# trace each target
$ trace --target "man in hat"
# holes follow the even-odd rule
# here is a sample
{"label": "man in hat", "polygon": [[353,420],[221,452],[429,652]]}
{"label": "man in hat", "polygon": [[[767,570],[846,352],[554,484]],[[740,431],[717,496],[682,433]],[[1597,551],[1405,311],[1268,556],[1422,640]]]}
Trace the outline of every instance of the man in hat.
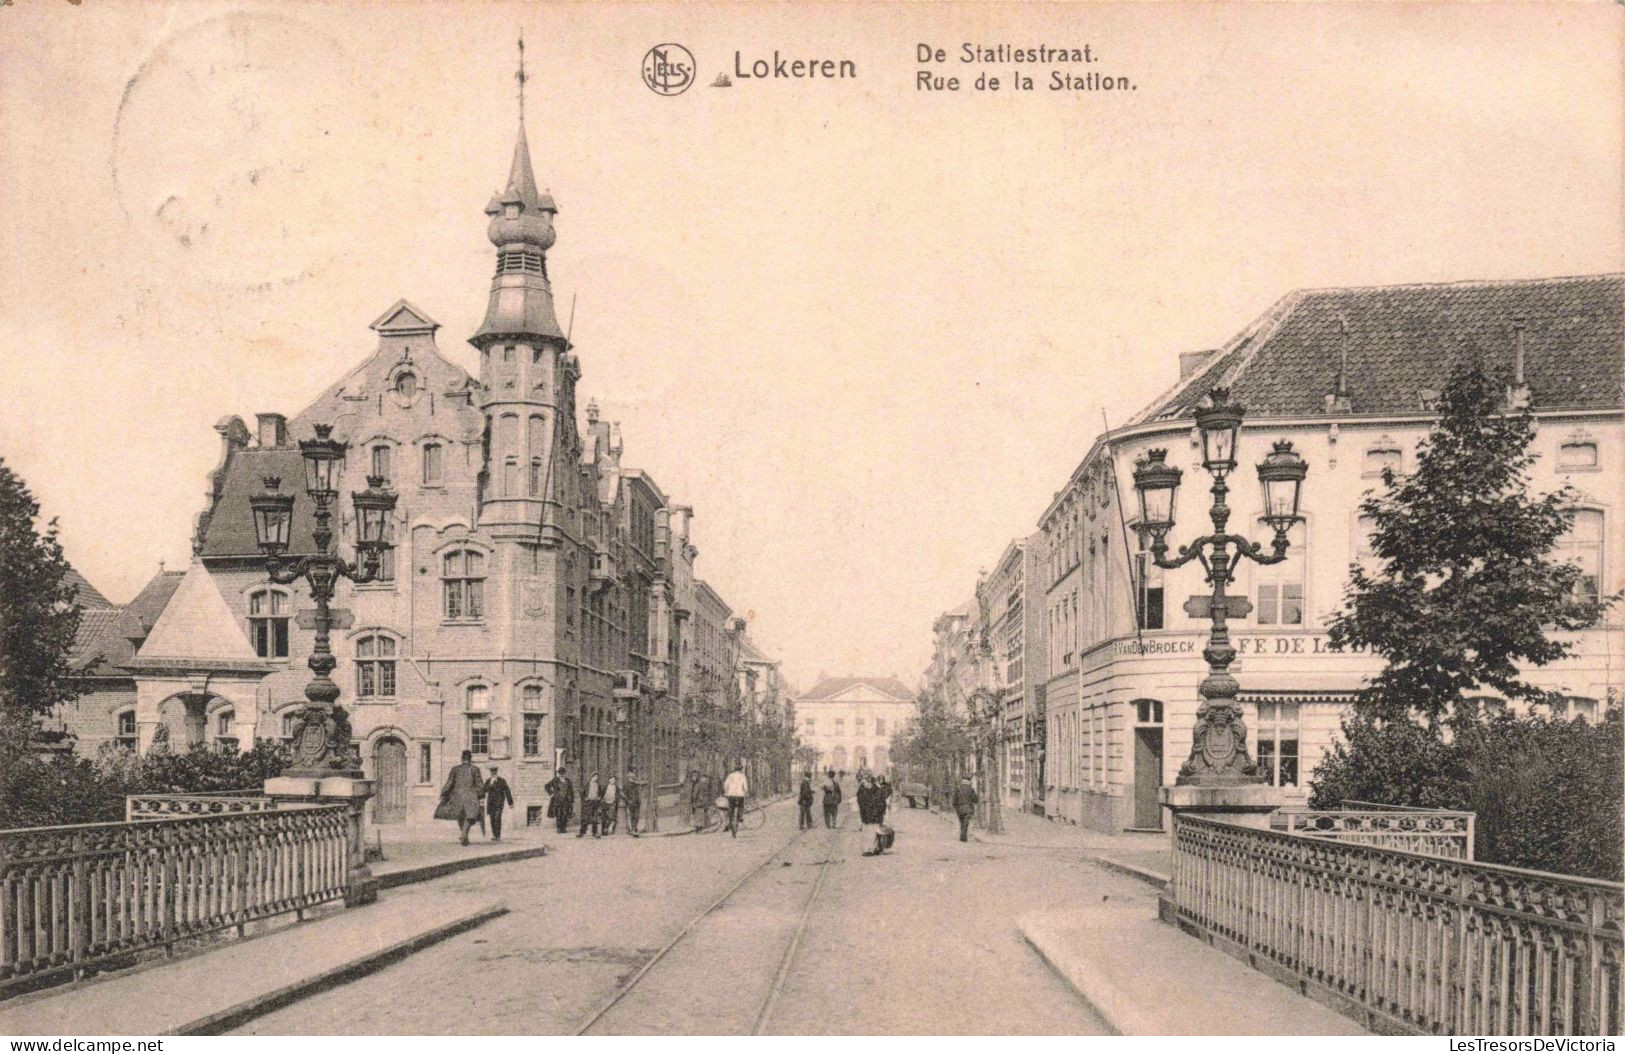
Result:
{"label": "man in hat", "polygon": [[952,797],[952,804],[960,823],[960,841],[967,842],[969,829],[979,797],[972,783],[970,774],[962,775],[959,785],[955,787]]}
{"label": "man in hat", "polygon": [[503,812],[506,807],[515,804],[509,786],[499,774],[498,766],[492,765],[489,769],[490,778],[485,785],[485,808],[489,817],[491,841],[501,842]]}
{"label": "man in hat", "polygon": [[621,792],[628,821],[628,833],[634,837],[638,836],[638,828],[641,806],[641,793],[636,770],[628,770],[627,784]]}
{"label": "man in hat", "polygon": [[459,824],[460,844],[469,845],[468,832],[478,822],[481,814],[480,803],[484,788],[478,768],[472,762],[472,752],[463,750],[460,764],[452,768],[442,789],[439,803],[435,812],[435,818],[454,820]]}

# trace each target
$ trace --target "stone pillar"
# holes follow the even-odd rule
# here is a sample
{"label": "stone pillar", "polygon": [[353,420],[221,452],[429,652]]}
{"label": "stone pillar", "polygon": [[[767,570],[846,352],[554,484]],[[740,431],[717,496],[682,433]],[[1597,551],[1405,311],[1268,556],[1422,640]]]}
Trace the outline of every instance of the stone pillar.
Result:
{"label": "stone pillar", "polygon": [[378,884],[366,862],[365,813],[366,802],[375,793],[375,781],[344,775],[320,777],[284,776],[266,780],[264,787],[265,794],[279,802],[321,805],[345,805],[348,812],[348,876],[345,906],[352,907],[375,902],[378,895]]}

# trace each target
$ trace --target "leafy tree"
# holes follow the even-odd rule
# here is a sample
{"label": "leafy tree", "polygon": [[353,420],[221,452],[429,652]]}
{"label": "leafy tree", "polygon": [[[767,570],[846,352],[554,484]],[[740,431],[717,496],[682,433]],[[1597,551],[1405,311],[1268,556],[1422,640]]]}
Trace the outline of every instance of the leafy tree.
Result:
{"label": "leafy tree", "polygon": [[40,508],[25,482],[0,459],[0,706],[10,717],[44,715],[77,696],[69,656],[81,616],[53,518],[42,534],[36,529]]}
{"label": "leafy tree", "polygon": [[950,782],[963,767],[972,746],[970,732],[964,716],[937,694],[926,692],[919,696],[914,713],[900,731],[892,737],[890,755],[893,762],[910,770],[910,778],[927,782],[937,796],[945,795]]}
{"label": "leafy tree", "polygon": [[1506,699],[1551,704],[1557,697],[1521,679],[1520,667],[1544,665],[1568,655],[1572,645],[1549,636],[1552,630],[1577,630],[1595,623],[1611,600],[1593,601],[1576,596],[1579,568],[1552,558],[1552,549],[1571,523],[1568,489],[1532,496],[1527,479],[1534,422],[1527,411],[1506,412],[1504,384],[1471,355],[1442,392],[1440,421],[1418,447],[1415,472],[1402,478],[1385,469],[1383,493],[1368,494],[1359,508],[1373,523],[1371,547],[1381,566],[1374,570],[1352,565],[1343,608],[1328,624],[1332,648],[1366,648],[1388,660],[1386,666],[1361,693],[1357,705],[1366,713],[1392,720],[1415,714],[1434,726],[1470,693],[1489,691]]}

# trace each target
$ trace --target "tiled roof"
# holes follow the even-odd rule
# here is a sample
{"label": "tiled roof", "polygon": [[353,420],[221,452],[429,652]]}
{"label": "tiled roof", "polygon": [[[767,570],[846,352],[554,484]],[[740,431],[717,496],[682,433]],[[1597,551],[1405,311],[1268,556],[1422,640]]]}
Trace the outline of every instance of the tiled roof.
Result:
{"label": "tiled roof", "polygon": [[116,607],[102,594],[80,573],[70,566],[64,576],[64,581],[74,587],[76,599],[87,612],[92,609],[111,609]]}
{"label": "tiled roof", "polygon": [[915,696],[897,677],[861,677],[823,677],[807,692],[799,696],[799,700],[812,700],[832,698],[856,687],[867,687],[879,693],[905,701],[912,701]]}
{"label": "tiled roof", "polygon": [[260,556],[249,498],[264,490],[263,477],[274,476],[281,478],[280,493],[295,495],[289,555],[306,555],[314,552],[312,501],[305,492],[303,457],[296,446],[263,449],[251,448],[235,452],[227,469],[220,496],[207,523],[200,555],[205,557]]}
{"label": "tiled roof", "polygon": [[[130,638],[145,638],[157,621],[184,576],[180,571],[164,571],[154,576],[129,604],[115,611],[112,618],[101,624],[95,637],[88,637],[84,621],[75,645],[72,661],[76,668],[85,669],[93,661],[100,660],[101,664],[95,672],[99,674],[116,674],[123,665],[134,657],[135,649]],[[93,614],[101,614],[87,612],[86,620]]]}
{"label": "tiled roof", "polygon": [[1625,405],[1625,274],[1548,279],[1305,290],[1291,293],[1213,355],[1204,367],[1153,403],[1135,422],[1187,418],[1211,388],[1224,384],[1249,415],[1302,416],[1326,412],[1326,397],[1334,391],[1346,326],[1349,412],[1360,414],[1410,414],[1422,411],[1421,391],[1442,389],[1457,361],[1476,351],[1490,367],[1511,372],[1516,349],[1515,318],[1524,317],[1525,376],[1534,410],[1611,409]]}
{"label": "tiled roof", "polygon": [[103,608],[86,608],[82,612],[69,658],[70,664],[76,668],[82,668],[89,659],[95,655],[100,640],[118,618],[120,612],[118,608],[107,607]]}
{"label": "tiled roof", "polygon": [[238,622],[226,604],[211,575],[200,560],[194,560],[135,657],[126,664],[131,667],[181,664],[202,669],[220,668],[239,669],[261,665]]}

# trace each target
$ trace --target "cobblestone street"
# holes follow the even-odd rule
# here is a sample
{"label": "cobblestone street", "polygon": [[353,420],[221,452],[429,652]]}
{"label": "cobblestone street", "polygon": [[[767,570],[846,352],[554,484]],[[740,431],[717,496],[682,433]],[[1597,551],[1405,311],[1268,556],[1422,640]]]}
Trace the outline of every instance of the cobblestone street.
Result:
{"label": "cobblestone street", "polygon": [[[1023,942],[1014,921],[1020,913],[1109,898],[1142,915],[1153,910],[1149,887],[1091,864],[1076,850],[958,843],[954,824],[927,811],[894,810],[897,851],[879,859],[861,857],[855,817],[844,811],[841,830],[797,834],[793,804],[770,805],[765,826],[734,839],[722,834],[634,839],[621,835],[599,841],[547,835],[553,848],[547,857],[484,868],[384,894],[404,912],[457,900],[503,900],[512,913],[381,971],[248,1023],[243,1034],[559,1034],[583,1028],[643,965],[694,921],[693,927],[590,1029],[595,1032],[738,1033],[1099,1033],[1101,1021]],[[715,912],[693,921],[737,885]],[[823,883],[807,901],[827,858]],[[785,955],[800,926],[794,955]]]}

